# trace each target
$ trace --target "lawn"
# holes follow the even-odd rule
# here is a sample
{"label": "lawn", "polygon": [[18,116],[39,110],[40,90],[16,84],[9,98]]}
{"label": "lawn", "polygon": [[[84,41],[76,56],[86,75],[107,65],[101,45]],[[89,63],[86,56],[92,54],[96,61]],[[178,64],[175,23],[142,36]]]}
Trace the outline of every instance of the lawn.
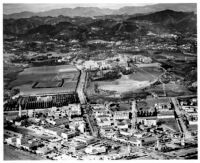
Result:
{"label": "lawn", "polygon": [[164,118],[166,119],[161,119],[157,121],[160,122],[164,125],[170,128],[171,128],[176,131],[179,132],[179,127],[176,120],[174,119],[176,118]]}
{"label": "lawn", "polygon": [[45,160],[45,159],[39,156],[25,151],[19,150],[18,151],[15,147],[9,146],[4,144],[4,160]]}

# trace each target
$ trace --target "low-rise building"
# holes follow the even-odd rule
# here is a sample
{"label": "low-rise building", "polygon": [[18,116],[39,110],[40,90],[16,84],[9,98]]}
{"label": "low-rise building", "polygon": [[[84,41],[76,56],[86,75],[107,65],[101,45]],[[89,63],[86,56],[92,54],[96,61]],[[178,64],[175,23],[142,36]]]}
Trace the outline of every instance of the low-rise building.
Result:
{"label": "low-rise building", "polygon": [[66,138],[64,139],[69,139],[74,137],[78,135],[77,134],[75,131],[66,131],[68,130],[65,131],[61,133],[61,137]]}
{"label": "low-rise building", "polygon": [[51,128],[47,128],[43,130],[48,134],[56,136],[61,136],[61,132],[62,134],[66,129],[61,128],[57,127],[49,127]]}
{"label": "low-rise building", "polygon": [[79,141],[80,142],[74,141],[72,141],[69,145],[69,151],[74,153],[78,150],[82,149],[86,147],[86,144]]}
{"label": "low-rise building", "polygon": [[73,140],[76,141],[81,142],[87,145],[94,143],[98,141],[99,140],[95,138],[95,137],[87,135],[79,135],[81,136],[74,137]]}
{"label": "low-rise building", "polygon": [[88,146],[85,150],[86,153],[90,154],[94,154],[105,153],[107,149],[104,145],[100,144],[98,145],[94,145]]}
{"label": "low-rise building", "polygon": [[20,139],[23,135],[23,134],[16,132],[4,129],[4,135],[6,135],[12,137],[20,137]]}
{"label": "low-rise building", "polygon": [[73,115],[81,115],[81,109],[80,104],[70,104],[68,105],[70,112],[70,114]]}
{"label": "low-rise building", "polygon": [[164,119],[167,118],[165,119],[171,118],[175,118],[174,111],[173,110],[170,110],[166,111],[162,111],[158,113],[157,118],[160,119]]}
{"label": "low-rise building", "polygon": [[45,146],[37,148],[36,153],[39,154],[44,155],[51,152],[53,149],[52,149],[47,146]]}
{"label": "low-rise building", "polygon": [[157,122],[157,117],[155,116],[152,116],[148,117],[137,117],[137,118],[136,122],[139,123],[145,124],[144,125],[149,127],[154,126],[156,126]]}

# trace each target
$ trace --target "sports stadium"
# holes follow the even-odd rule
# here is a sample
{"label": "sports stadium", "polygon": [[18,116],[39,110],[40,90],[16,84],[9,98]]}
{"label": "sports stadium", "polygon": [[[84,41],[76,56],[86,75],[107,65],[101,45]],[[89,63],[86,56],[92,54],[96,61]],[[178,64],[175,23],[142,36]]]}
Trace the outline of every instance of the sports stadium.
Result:
{"label": "sports stadium", "polygon": [[43,95],[49,95],[67,93],[75,93],[80,73],[79,72],[74,66],[70,65],[63,65],[61,66],[52,66],[34,67],[28,68],[26,69],[18,75],[17,80],[13,81],[11,84],[14,88],[18,88],[20,91],[20,96]]}
{"label": "sports stadium", "polygon": [[79,101],[78,96],[76,91],[80,74],[79,70],[77,70],[75,66],[71,65],[62,65],[58,66],[52,66],[32,67],[28,68],[18,74],[17,79],[11,83],[12,88],[15,89],[19,89],[20,91],[18,95],[19,97],[19,102],[23,109],[45,108],[51,107],[54,106],[61,106],[66,105],[69,103],[76,103]]}

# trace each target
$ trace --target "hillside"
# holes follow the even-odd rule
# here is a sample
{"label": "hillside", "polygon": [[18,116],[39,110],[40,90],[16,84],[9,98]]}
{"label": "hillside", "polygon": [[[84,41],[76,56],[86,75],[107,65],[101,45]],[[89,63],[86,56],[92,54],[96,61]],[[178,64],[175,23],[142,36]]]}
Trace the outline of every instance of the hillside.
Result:
{"label": "hillside", "polygon": [[180,12],[169,10],[165,10],[157,12],[148,14],[143,14],[128,16],[111,16],[99,17],[96,19],[92,19],[88,17],[75,17],[73,18],[64,16],[52,17],[41,17],[35,16],[30,18],[16,19],[4,19],[3,25],[4,27],[4,35],[11,35],[18,36],[25,35],[30,37],[41,34],[40,38],[44,35],[49,37],[62,38],[74,38],[76,39],[82,36],[83,34],[86,39],[90,36],[89,35],[93,37],[100,36],[104,37],[105,36],[109,37],[113,36],[128,35],[145,35],[150,31],[157,33],[161,33],[165,32],[170,33],[178,32],[185,33],[197,33],[197,16],[192,12]]}
{"label": "hillside", "polygon": [[176,4],[177,3],[172,4],[162,3],[161,4],[157,4],[144,6],[133,6],[123,7],[119,9],[97,8],[99,7],[85,7],[67,8],[55,9],[42,12],[36,12],[38,13],[24,11],[24,12],[9,14],[4,14],[4,19],[11,19],[29,18],[33,16],[45,17],[47,16],[56,17],[60,15],[71,17],[81,16],[82,17],[93,17],[97,16],[114,15],[124,15],[124,14],[128,15],[148,13],[156,12],[168,9],[171,10],[177,11],[192,12],[197,12],[197,5],[194,3],[182,3]]}

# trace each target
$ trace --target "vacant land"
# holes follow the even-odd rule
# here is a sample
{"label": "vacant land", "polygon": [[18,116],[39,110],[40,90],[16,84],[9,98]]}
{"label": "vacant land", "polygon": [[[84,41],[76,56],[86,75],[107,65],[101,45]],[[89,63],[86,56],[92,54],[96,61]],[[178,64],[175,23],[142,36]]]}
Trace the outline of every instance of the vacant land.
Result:
{"label": "vacant land", "polygon": [[18,73],[22,72],[24,68],[23,66],[11,64],[4,63],[3,67],[4,71],[3,70],[4,74],[4,86],[6,90],[7,86],[9,88],[10,83],[15,80],[17,79],[17,77]]}
{"label": "vacant land", "polygon": [[145,91],[148,92],[153,92],[159,95],[164,95],[164,90],[166,94],[166,96],[171,97],[169,96],[175,97],[173,96],[187,95],[194,94],[188,90],[186,86],[178,84],[179,83],[171,83],[173,82],[169,83],[162,85],[164,84],[160,84],[153,86],[152,86]]}
{"label": "vacant land", "polygon": [[134,97],[138,96],[139,98],[139,94],[143,93],[148,94],[142,90],[148,87],[152,84],[156,82],[161,74],[163,73],[163,70],[159,68],[155,67],[145,67],[143,68],[135,68],[135,70],[132,74],[126,75],[121,74],[121,78],[119,79],[114,80],[98,81],[89,81],[87,86],[86,93],[89,99],[96,99],[100,98],[103,99],[102,95],[103,96],[109,98],[123,98],[125,99]]}
{"label": "vacant land", "polygon": [[19,150],[14,147],[6,145],[4,145],[4,160],[45,160],[45,159],[37,155],[33,154],[30,153],[25,151]]}
{"label": "vacant land", "polygon": [[112,82],[99,82],[99,86],[98,88],[103,90],[114,91],[115,91],[119,93],[124,93],[130,91],[136,91],[138,89],[144,88],[150,85],[150,82],[148,81],[136,81],[128,79],[123,79],[121,78],[116,81]]}
{"label": "vacant land", "polygon": [[129,77],[131,79],[139,81],[153,81],[159,77],[163,72],[163,70],[159,68],[155,67],[144,67],[142,68],[137,68],[135,73],[130,74]]}
{"label": "vacant land", "polygon": [[[37,94],[43,93],[50,93],[63,92],[61,93],[70,92],[75,92],[80,72],[73,66],[69,65],[63,65],[61,66],[52,66],[34,67],[28,68],[18,74],[17,79],[10,84],[11,89],[12,88],[16,88],[20,89],[21,96],[22,95]],[[55,87],[51,88],[50,89],[49,84],[60,82],[60,81],[64,81],[61,83],[63,83],[61,87]],[[36,82],[40,83],[44,83],[43,84],[42,88],[38,88],[36,86],[33,90],[33,86]]]}
{"label": "vacant land", "polygon": [[156,81],[157,81],[158,77],[162,74],[162,70],[159,69],[154,67],[150,67],[146,68],[140,68],[136,70],[137,71],[129,75],[121,75],[123,76],[119,79],[115,80],[111,82],[109,81],[105,82],[98,82],[99,87],[98,88],[103,90],[114,91],[118,92],[119,93],[123,93],[131,91],[133,91],[133,92],[139,89],[143,89],[143,88],[147,87]]}
{"label": "vacant land", "polygon": [[176,118],[164,118],[166,119],[161,119],[157,121],[162,123],[161,124],[174,130],[177,132],[179,132],[179,127],[176,120],[174,119]]}
{"label": "vacant land", "polygon": [[17,79],[11,83],[11,87],[17,86],[21,85],[38,81],[57,81],[62,79],[66,79],[68,81],[77,81],[79,76],[79,72],[78,71],[75,67],[69,65],[65,65],[63,66],[52,66],[34,67],[28,68],[26,69],[22,72],[18,74]]}

